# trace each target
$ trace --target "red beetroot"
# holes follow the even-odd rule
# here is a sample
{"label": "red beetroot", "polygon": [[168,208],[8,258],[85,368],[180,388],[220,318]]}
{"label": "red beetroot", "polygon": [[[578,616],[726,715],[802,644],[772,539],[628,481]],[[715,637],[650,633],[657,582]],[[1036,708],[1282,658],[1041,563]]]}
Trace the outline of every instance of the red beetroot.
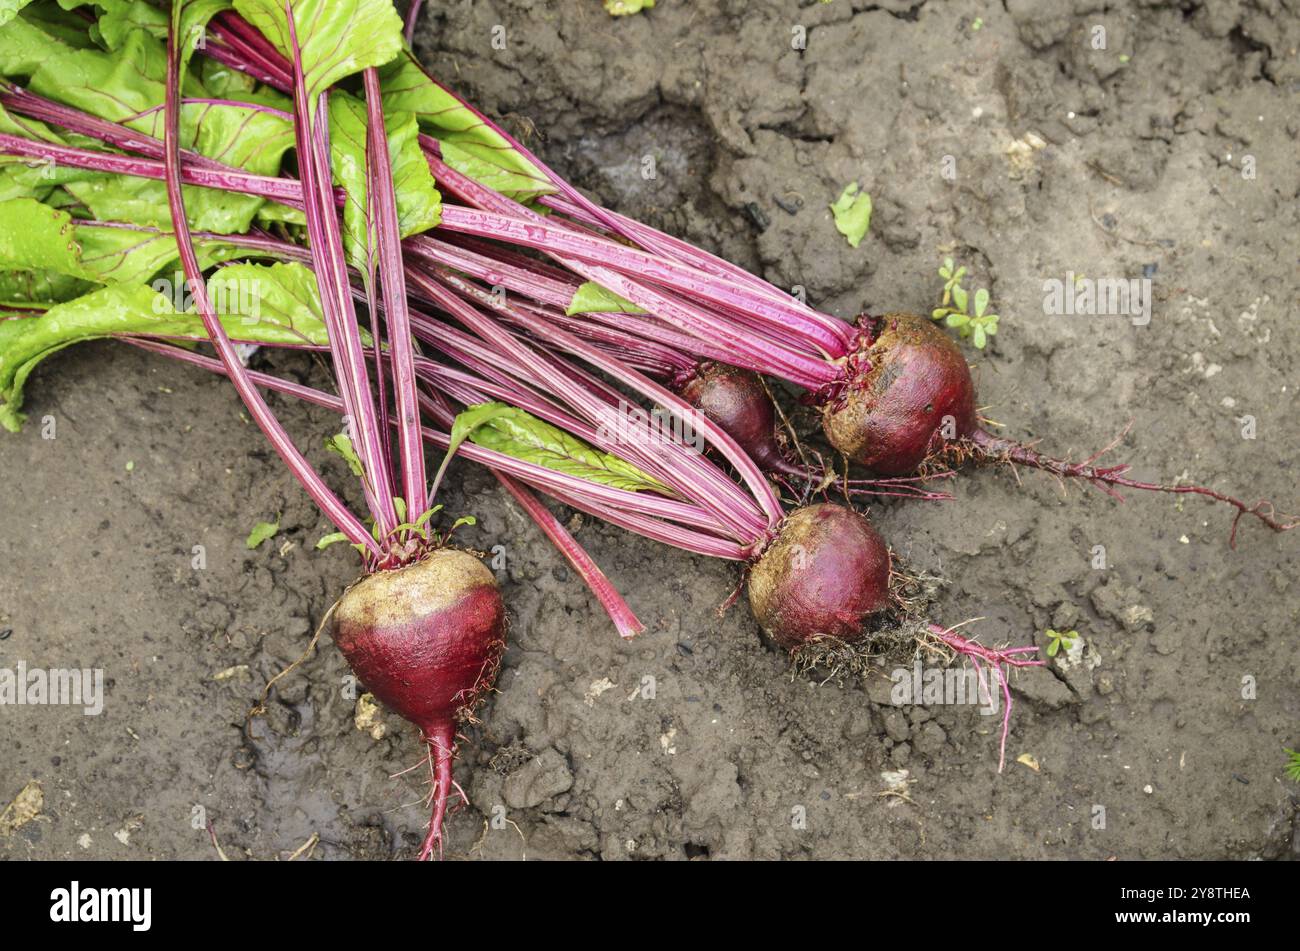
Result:
{"label": "red beetroot", "polygon": [[751,568],[748,585],[750,606],[761,627],[781,645],[791,651],[826,637],[851,642],[864,636],[866,620],[889,605],[890,552],[884,541],[864,516],[851,509],[833,504],[816,504],[796,510],[781,524],[777,536]]}
{"label": "red beetroot", "polygon": [[1098,467],[1092,464],[1100,453],[1079,464],[1051,458],[1019,442],[990,434],[981,428],[975,410],[975,388],[969,369],[956,343],[928,319],[916,315],[890,314],[878,319],[863,319],[863,348],[851,357],[866,368],[851,378],[838,394],[824,404],[823,426],[830,443],[851,459],[880,474],[894,475],[917,470],[932,462],[942,466],[961,461],[1006,462],[1041,469],[1063,478],[1082,478],[1120,499],[1113,487],[1203,496],[1237,508],[1229,541],[1234,548],[1238,521],[1248,513],[1279,533],[1300,524],[1292,517],[1275,518],[1272,504],[1264,500],[1251,504],[1203,486],[1158,484],[1125,478],[1129,465]]}
{"label": "red beetroot", "polygon": [[[864,330],[863,348],[856,357],[865,359],[867,369],[848,383],[840,394],[823,407],[823,426],[831,445],[850,458],[877,473],[896,476],[915,471],[947,436],[952,439],[968,436],[978,428],[975,411],[974,388],[965,359],[956,343],[927,319],[901,314],[889,314]],[[951,427],[945,435],[945,421]]]}
{"label": "red beetroot", "polygon": [[503,603],[491,572],[477,558],[453,548],[432,550],[423,560],[399,568],[367,575],[348,589],[333,610],[329,626],[332,637],[363,685],[385,705],[419,727],[429,750],[433,811],[420,859],[441,853],[443,821],[452,784],[452,763],[457,725],[473,718],[474,709],[493,685],[505,645],[506,618]]}
{"label": "red beetroot", "polygon": [[774,407],[758,374],[717,362],[704,362],[678,390],[680,395],[726,431],[761,468],[770,471],[789,465],[778,439]]}

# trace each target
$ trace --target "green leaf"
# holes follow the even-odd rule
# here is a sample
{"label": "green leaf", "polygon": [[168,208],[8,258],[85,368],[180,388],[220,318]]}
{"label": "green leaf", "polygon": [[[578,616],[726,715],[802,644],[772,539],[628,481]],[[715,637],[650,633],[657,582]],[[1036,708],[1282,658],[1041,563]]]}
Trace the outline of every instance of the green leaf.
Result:
{"label": "green leaf", "polygon": [[587,313],[616,313],[645,314],[645,310],[615,293],[593,282],[585,282],[576,291],[573,298],[566,309],[566,314],[570,316]]}
{"label": "green leaf", "polygon": [[18,270],[10,271],[0,270],[0,306],[16,304],[43,304],[50,305],[71,300],[90,291],[94,285],[87,281],[46,270]]}
{"label": "green leaf", "polygon": [[859,186],[855,181],[846,186],[838,199],[829,206],[832,212],[837,230],[844,236],[851,247],[856,249],[869,229],[873,201],[868,193],[859,191]]}
{"label": "green leaf", "polygon": [[1290,779],[1300,782],[1300,752],[1295,751],[1288,748],[1283,748],[1290,758],[1284,769],[1285,773]]}
{"label": "green leaf", "polygon": [[[118,52],[98,50],[67,50],[45,58],[30,80],[32,91],[156,138],[162,139],[164,113],[156,108],[164,103],[165,47],[145,30],[131,29]],[[285,152],[295,144],[291,118],[233,102],[225,104],[188,103],[181,107],[180,145],[228,165],[261,175],[277,175]],[[85,170],[68,170],[65,187],[99,219],[170,228],[170,212],[164,182]],[[228,233],[245,233],[266,199],[215,189],[186,186],[184,190],[191,226],[198,230]],[[186,95],[205,98],[207,93],[194,77],[186,77]]]}
{"label": "green leaf", "polygon": [[951,312],[947,314],[946,325],[953,328],[959,328],[963,329],[963,336],[966,336],[965,329],[971,320],[967,315],[957,312]]}
{"label": "green leaf", "polygon": [[[174,235],[170,232],[128,227],[107,227],[77,222],[66,212],[28,198],[0,201],[0,268],[49,272],[98,283],[146,281],[178,258]],[[248,253],[217,239],[201,238],[194,242],[202,268]]]}
{"label": "green leaf", "polygon": [[[329,346],[314,271],[300,263],[278,263],[267,265],[241,263],[222,267],[208,278],[209,297],[234,338],[253,342]],[[370,345],[369,333],[363,333],[363,343]]]}
{"label": "green leaf", "polygon": [[[93,279],[105,283],[145,282],[179,259],[174,232],[159,230],[105,227],[75,224],[75,236],[81,247],[81,261],[85,270],[94,275]],[[249,255],[248,251],[214,238],[196,237],[193,242],[201,269],[206,269],[217,263]]]}
{"label": "green leaf", "polygon": [[[181,144],[210,158],[257,175],[273,176],[279,174],[285,153],[296,145],[292,117],[255,108],[259,103],[244,104],[233,101],[225,104],[185,103],[181,110]],[[163,136],[164,113],[160,111],[127,124],[160,140]],[[195,189],[199,191],[215,191],[211,189]]]}
{"label": "green leaf", "polygon": [[144,31],[156,38],[165,41],[167,35],[168,15],[162,10],[142,0],[96,0],[96,5],[104,9],[94,24],[108,50],[115,50],[121,47],[130,33],[136,30]]}
{"label": "green leaf", "polygon": [[986,342],[985,330],[983,326],[976,324],[973,330],[973,344],[978,349],[983,349]]}
{"label": "green leaf", "polygon": [[234,8],[232,0],[175,0],[181,4],[179,21],[177,27],[176,34],[181,45],[181,62],[182,74],[194,53],[206,47],[206,27],[210,20],[217,14]]}
{"label": "green leaf", "polygon": [[18,19],[12,22],[26,21],[70,48],[87,48],[93,46],[94,42],[89,35],[90,24],[73,10],[63,8],[72,5],[65,0],[61,3],[50,0],[41,0],[27,6],[20,11]]}
{"label": "green leaf", "polygon": [[[320,93],[341,79],[370,67],[382,66],[397,57],[404,50],[403,23],[390,0],[292,0],[292,11],[307,93],[312,104]],[[234,0],[235,9],[292,61],[293,53],[283,0]]]}
{"label": "green leaf", "polygon": [[432,483],[435,491],[441,484],[442,479],[454,455],[462,443],[477,428],[484,425],[496,416],[514,411],[513,407],[498,402],[488,402],[471,406],[456,416],[449,437],[449,442],[447,450]]}
{"label": "green leaf", "polygon": [[623,16],[632,15],[655,6],[655,0],[604,0],[604,6],[607,12],[614,16]]}
{"label": "green leaf", "polygon": [[323,550],[336,543],[348,541],[348,536],[342,532],[336,532],[327,535],[318,540],[315,546],[316,551]]}
{"label": "green leaf", "polygon": [[31,77],[48,58],[72,51],[75,48],[40,27],[28,15],[29,11],[25,10],[0,29],[0,74],[11,79]]}
{"label": "green leaf", "polygon": [[[355,265],[364,265],[370,243],[367,215],[368,191],[366,143],[369,129],[365,102],[336,91],[329,99],[330,120],[331,164],[335,179],[346,191],[347,201],[344,207],[344,243],[348,260]],[[399,229],[403,238],[432,228],[440,222],[441,198],[418,140],[419,130],[414,114],[388,109],[385,114],[394,190],[396,195]]]}
{"label": "green leaf", "polygon": [[[103,287],[70,301],[57,304],[38,317],[0,321],[0,425],[15,432],[21,425],[22,388],[30,372],[42,359],[77,342],[115,335],[141,335],[198,340],[207,340],[206,329],[197,314],[177,312],[169,298],[146,286],[130,284],[116,284]],[[324,328],[315,329],[297,314],[291,323],[269,319],[249,321],[237,305],[228,312],[220,312],[220,320],[232,338],[246,342],[261,343],[318,342],[325,339]],[[262,317],[267,318],[267,308],[263,308]]]}
{"label": "green leaf", "polygon": [[97,280],[97,276],[81,263],[81,249],[71,217],[65,212],[51,208],[31,198],[18,198],[0,202],[0,267],[16,269],[40,269],[89,280]]}
{"label": "green leaf", "polygon": [[414,113],[422,130],[438,139],[442,147],[443,161],[452,168],[499,193],[525,203],[556,190],[545,174],[521,155],[500,135],[431,78],[408,50],[380,71],[385,109]]}
{"label": "green leaf", "polygon": [[989,294],[986,289],[980,288],[975,292],[974,303],[974,314],[977,318],[983,316],[986,308],[989,302]]}
{"label": "green leaf", "polygon": [[275,522],[259,522],[254,525],[246,540],[246,547],[250,550],[255,549],[268,540],[274,537],[279,530],[278,516]]}
{"label": "green leaf", "polygon": [[966,290],[959,286],[954,286],[953,291],[953,297],[959,311],[964,315],[969,313],[968,308],[968,294]]}
{"label": "green leaf", "polygon": [[31,0],[0,0],[0,26],[7,24],[15,18],[20,10],[31,2]]}
{"label": "green leaf", "polygon": [[354,448],[351,438],[343,432],[330,437],[325,440],[325,448],[341,456],[347,463],[353,474],[359,478],[364,478],[364,472],[361,461]]}
{"label": "green leaf", "polygon": [[498,403],[487,403],[472,407],[457,418],[457,426],[468,413],[481,412],[466,429],[466,435],[476,444],[512,457],[600,484],[632,491],[654,491],[669,495],[673,494],[670,488],[630,463],[612,454],[603,452],[518,408]]}
{"label": "green leaf", "polygon": [[158,39],[140,30],[133,30],[125,36],[120,50],[113,52],[96,49],[49,51],[33,74],[29,85],[32,91],[111,121],[124,122],[136,129],[138,125],[128,120],[164,102],[166,63],[165,47]]}

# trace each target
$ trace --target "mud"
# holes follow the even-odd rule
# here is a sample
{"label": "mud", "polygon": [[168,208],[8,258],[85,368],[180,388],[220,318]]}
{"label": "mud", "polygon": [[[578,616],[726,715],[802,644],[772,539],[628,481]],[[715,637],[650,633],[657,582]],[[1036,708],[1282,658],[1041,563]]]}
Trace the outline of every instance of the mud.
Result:
{"label": "mud", "polygon": [[[1286,0],[1250,2],[671,2],[638,17],[608,19],[597,4],[518,1],[430,4],[417,41],[422,58],[601,200],[737,261],[838,315],[936,307],[946,254],[971,267],[970,286],[988,286],[1002,324],[987,351],[972,350],[985,414],[1013,435],[1082,457],[1134,422],[1115,455],[1134,462],[1138,477],[1182,476],[1297,506],[1296,214],[1300,8]],[[1046,641],[1046,628],[1080,632],[1073,660],[1018,676],[1007,772],[996,773],[998,720],[967,706],[893,707],[883,676],[826,684],[795,675],[742,607],[717,615],[739,578],[734,567],[662,548],[575,516],[574,529],[649,627],[624,644],[524,515],[484,471],[456,464],[446,510],[480,517],[462,542],[498,555],[513,627],[498,691],[464,741],[456,773],[472,804],[449,819],[450,858],[1300,857],[1299,786],[1283,776],[1284,746],[1300,746],[1299,539],[1243,525],[1236,553],[1227,548],[1228,514],[1196,500],[1133,496],[1126,504],[1028,472],[976,471],[957,480],[955,503],[875,505],[875,523],[909,564],[947,579],[934,609],[946,623],[969,619],[987,643]],[[119,346],[95,343],[49,359],[28,384],[31,424],[0,449],[0,666],[103,667],[106,708],[94,718],[69,707],[0,707],[0,809],[35,779],[44,793],[40,815],[0,839],[3,858],[216,858],[251,857],[374,858],[413,855],[427,817],[419,755],[414,728],[385,712],[359,730],[343,660],[328,642],[276,688],[266,716],[245,724],[266,680],[297,658],[355,568],[345,546],[314,552],[325,526],[221,381]],[[1151,321],[1044,314],[1044,281],[1068,275],[1152,279]],[[275,399],[291,432],[340,487],[350,484],[342,463],[320,448],[332,415]],[[875,199],[870,234],[855,251],[836,233],[826,206],[854,179]],[[280,516],[280,534],[251,553],[243,543],[253,523]],[[258,358],[318,382],[323,371],[303,358]],[[1092,48],[1095,25],[1106,27],[1106,50]]]}

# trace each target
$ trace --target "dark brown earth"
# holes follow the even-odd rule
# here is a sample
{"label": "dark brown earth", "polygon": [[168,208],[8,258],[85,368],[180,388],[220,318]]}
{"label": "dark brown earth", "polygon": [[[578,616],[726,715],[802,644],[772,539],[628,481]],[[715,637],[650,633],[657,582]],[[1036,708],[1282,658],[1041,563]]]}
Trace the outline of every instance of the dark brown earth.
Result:
{"label": "dark brown earth", "polygon": [[[1058,452],[1085,456],[1134,421],[1117,454],[1154,479],[1181,476],[1298,506],[1300,335],[1296,317],[1300,6],[1292,0],[1192,2],[676,2],[616,21],[596,1],[430,3],[417,44],[427,64],[531,141],[543,156],[605,202],[725,255],[838,315],[935,307],[944,255],[971,267],[970,285],[990,288],[1002,326],[987,351],[965,347],[977,373],[986,415]],[[1046,641],[1044,629],[1077,629],[1087,645],[1079,665],[1020,676],[1006,773],[997,774],[997,720],[961,706],[892,707],[883,677],[836,686],[794,676],[742,607],[716,615],[738,580],[734,566],[677,553],[581,518],[573,527],[650,628],[626,645],[524,515],[482,470],[458,463],[446,508],[480,517],[461,542],[505,556],[499,577],[514,620],[499,691],[468,735],[456,773],[473,803],[449,820],[450,858],[1300,857],[1299,786],[1284,777],[1285,747],[1300,747],[1299,539],[1243,525],[1236,553],[1227,549],[1228,514],[1197,500],[1133,496],[1126,504],[1028,472],[980,471],[961,477],[953,504],[877,506],[872,517],[900,555],[949,582],[934,609],[948,623],[969,618],[987,643]],[[357,728],[343,660],[329,643],[277,686],[268,714],[245,736],[245,716],[268,679],[297,657],[355,569],[345,546],[313,552],[326,527],[222,382],[119,346],[96,343],[51,358],[30,381],[26,431],[0,439],[0,630],[0,666],[103,667],[109,688],[102,716],[62,707],[0,707],[0,810],[34,779],[44,794],[39,817],[0,839],[0,858],[215,858],[206,819],[230,859],[287,857],[308,842],[315,858],[411,857],[426,819],[417,762],[416,730],[385,711],[382,738]],[[1151,323],[1043,313],[1043,281],[1074,274],[1153,278]],[[826,207],[852,179],[874,196],[872,229],[856,251],[836,233]],[[332,414],[275,401],[289,427],[339,486],[349,483],[342,463],[319,448]],[[253,523],[280,515],[280,534],[252,553],[243,544]],[[264,357],[282,368],[324,380],[308,362]],[[505,26],[506,50],[492,48],[493,26]],[[1095,545],[1105,546],[1107,569],[1092,568]]]}

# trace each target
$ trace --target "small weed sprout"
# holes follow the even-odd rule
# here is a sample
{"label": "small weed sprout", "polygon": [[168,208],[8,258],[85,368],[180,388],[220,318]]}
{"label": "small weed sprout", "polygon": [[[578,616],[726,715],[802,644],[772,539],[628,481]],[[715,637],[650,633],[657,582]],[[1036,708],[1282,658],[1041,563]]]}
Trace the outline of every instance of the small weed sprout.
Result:
{"label": "small weed sprout", "polygon": [[[990,298],[989,292],[984,288],[977,289],[972,296],[960,283],[969,270],[964,266],[956,266],[952,258],[948,256],[938,271],[939,276],[945,279],[940,306],[933,311],[931,317],[936,320],[944,320],[947,326],[958,330],[963,339],[970,338],[977,349],[983,349],[989,336],[996,335],[999,315],[987,312]],[[973,313],[969,306],[973,303]]]}
{"label": "small weed sprout", "polygon": [[1048,657],[1055,657],[1060,651],[1063,646],[1068,653],[1074,646],[1075,642],[1080,639],[1077,631],[1059,632],[1048,628],[1045,633],[1050,640],[1046,651]]}
{"label": "small weed sprout", "polygon": [[1288,755],[1288,761],[1284,768],[1284,773],[1290,779],[1300,783],[1300,752],[1285,747],[1284,750]]}

